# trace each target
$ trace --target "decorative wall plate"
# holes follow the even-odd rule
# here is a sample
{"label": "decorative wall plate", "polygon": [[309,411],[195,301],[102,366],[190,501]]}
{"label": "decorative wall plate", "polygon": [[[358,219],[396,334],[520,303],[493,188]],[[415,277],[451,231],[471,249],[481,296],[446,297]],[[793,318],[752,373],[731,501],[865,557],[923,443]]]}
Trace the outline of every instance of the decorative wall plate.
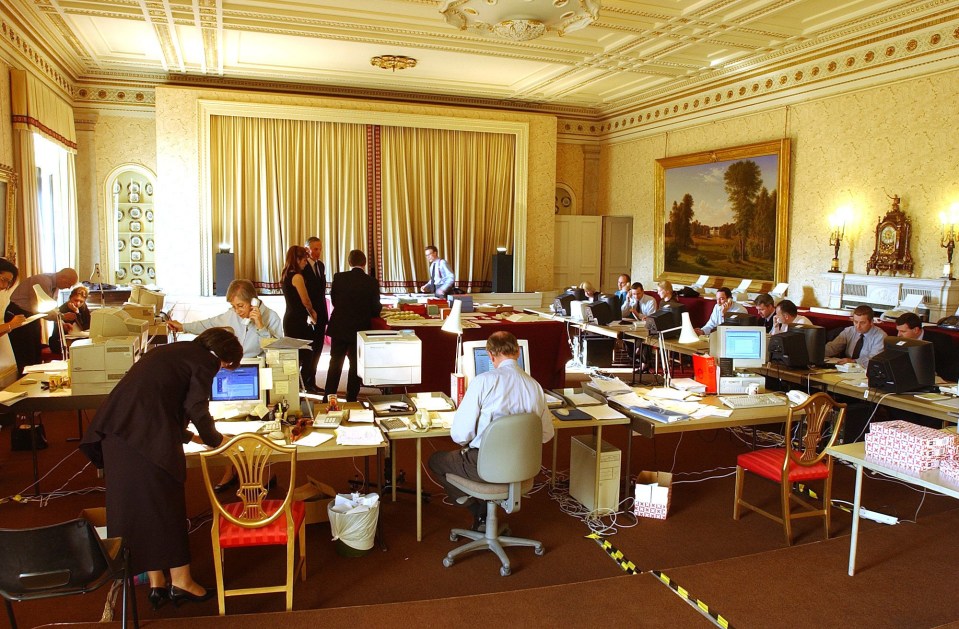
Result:
{"label": "decorative wall plate", "polygon": [[118,209],[116,210],[117,216],[117,220],[121,222],[124,218],[124,213],[122,209]]}
{"label": "decorative wall plate", "polygon": [[140,201],[140,197],[139,193],[135,192],[131,192],[128,196],[128,201],[132,203],[136,203]]}
{"label": "decorative wall plate", "polygon": [[142,260],[143,255],[142,251],[138,250],[131,250],[130,255],[130,259],[135,262],[138,262]]}
{"label": "decorative wall plate", "polygon": [[132,232],[140,232],[142,227],[140,222],[138,221],[131,221],[129,225],[131,233]]}
{"label": "decorative wall plate", "polygon": [[135,264],[131,266],[131,271],[133,275],[138,276],[143,274],[144,270],[143,266],[139,264]]}
{"label": "decorative wall plate", "polygon": [[122,268],[117,270],[115,274],[117,279],[120,280],[124,279],[126,276],[126,271]]}
{"label": "decorative wall plate", "polygon": [[120,182],[117,180],[115,180],[112,189],[113,194],[119,194],[121,191],[121,187]]}
{"label": "decorative wall plate", "polygon": [[148,250],[150,251],[154,251],[155,247],[155,243],[154,243],[153,239],[147,239],[146,244]]}
{"label": "decorative wall plate", "polygon": [[133,207],[129,209],[129,214],[130,218],[135,219],[140,219],[142,215],[142,210],[138,207]]}
{"label": "decorative wall plate", "polygon": [[142,237],[138,235],[135,235],[130,238],[131,246],[136,247],[140,247],[143,245],[143,241]]}
{"label": "decorative wall plate", "polygon": [[154,218],[154,212],[151,210],[146,210],[145,215],[146,220],[149,222],[153,222]]}
{"label": "decorative wall plate", "polygon": [[148,196],[152,196],[153,194],[153,186],[150,182],[145,185],[145,191]]}
{"label": "decorative wall plate", "polygon": [[152,279],[155,278],[155,270],[152,266],[147,269],[147,273],[148,277]]}
{"label": "decorative wall plate", "polygon": [[142,285],[142,280],[138,278],[133,278],[130,283],[136,285]]}
{"label": "decorative wall plate", "polygon": [[126,244],[124,240],[122,239],[118,239],[117,244],[117,250],[122,252],[125,248]]}

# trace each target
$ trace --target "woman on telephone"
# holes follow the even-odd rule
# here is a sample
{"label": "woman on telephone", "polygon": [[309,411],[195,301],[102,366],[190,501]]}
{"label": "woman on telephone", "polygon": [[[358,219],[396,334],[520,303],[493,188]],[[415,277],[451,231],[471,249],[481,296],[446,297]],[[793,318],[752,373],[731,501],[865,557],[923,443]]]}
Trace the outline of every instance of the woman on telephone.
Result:
{"label": "woman on telephone", "polygon": [[280,338],[284,335],[282,322],[278,314],[271,310],[257,298],[255,288],[250,280],[240,279],[230,283],[227,291],[226,298],[232,309],[222,314],[207,319],[183,323],[173,320],[168,321],[168,325],[176,331],[197,334],[214,327],[226,327],[231,328],[243,347],[243,357],[248,358],[262,355],[261,339]]}

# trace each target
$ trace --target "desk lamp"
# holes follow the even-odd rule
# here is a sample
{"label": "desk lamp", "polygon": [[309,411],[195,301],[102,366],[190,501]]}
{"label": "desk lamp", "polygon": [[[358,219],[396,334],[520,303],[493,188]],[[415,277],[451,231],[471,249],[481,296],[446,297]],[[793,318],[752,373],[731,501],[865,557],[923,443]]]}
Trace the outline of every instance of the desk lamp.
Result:
{"label": "desk lamp", "polygon": [[669,387],[671,380],[671,371],[664,336],[665,333],[681,330],[681,332],[677,342],[681,344],[693,344],[699,342],[699,338],[694,329],[691,323],[690,317],[688,312],[681,312],[681,326],[659,331],[658,336],[659,354],[663,362],[664,368],[664,386]]}
{"label": "desk lamp", "polygon": [[36,310],[37,314],[41,314],[54,315],[61,342],[63,359],[68,360],[68,352],[66,339],[61,314],[58,310],[58,306],[57,302],[46,294],[38,284],[34,284],[33,289],[37,298],[37,306]]}
{"label": "desk lamp", "polygon": [[457,340],[456,349],[454,357],[454,365],[453,374],[458,372],[458,364],[462,346],[462,336],[463,330],[461,318],[462,302],[458,299],[454,299],[452,305],[450,313],[445,320],[441,328],[442,331],[452,333],[457,335]]}

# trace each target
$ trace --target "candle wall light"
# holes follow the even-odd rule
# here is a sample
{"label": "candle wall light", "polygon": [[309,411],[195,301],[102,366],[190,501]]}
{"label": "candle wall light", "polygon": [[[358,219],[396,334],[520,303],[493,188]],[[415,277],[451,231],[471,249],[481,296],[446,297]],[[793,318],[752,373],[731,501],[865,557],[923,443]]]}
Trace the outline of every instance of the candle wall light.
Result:
{"label": "candle wall light", "polygon": [[955,279],[952,275],[952,260],[959,229],[959,203],[953,203],[947,212],[940,212],[941,234],[941,247],[946,249],[947,257],[947,261],[943,268],[942,279]]}
{"label": "candle wall light", "polygon": [[830,228],[829,244],[834,247],[834,255],[829,272],[836,273],[840,273],[838,256],[841,243],[844,237],[845,227],[852,212],[850,206],[844,206],[837,209],[829,218]]}

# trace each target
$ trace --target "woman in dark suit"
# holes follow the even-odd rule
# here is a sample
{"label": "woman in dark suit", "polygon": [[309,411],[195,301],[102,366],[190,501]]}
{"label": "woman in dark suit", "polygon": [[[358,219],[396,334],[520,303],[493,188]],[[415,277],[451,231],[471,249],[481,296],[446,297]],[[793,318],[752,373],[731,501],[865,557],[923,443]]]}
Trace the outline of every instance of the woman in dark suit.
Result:
{"label": "woman in dark suit", "polygon": [[[229,328],[210,328],[193,340],[159,347],[145,354],[119,382],[98,412],[82,440],[80,448],[97,466],[105,469],[108,534],[112,537],[121,537],[130,549],[133,573],[147,571],[151,587],[149,598],[155,609],[170,598],[177,605],[184,601],[198,602],[211,598],[215,592],[196,583],[191,576],[185,495],[186,463],[183,446],[194,435],[185,429],[192,420],[204,444],[213,447],[220,445],[223,436],[216,431],[208,407],[214,376],[221,367],[236,368],[242,357],[242,346]],[[170,571],[168,588],[165,571]]]}
{"label": "woman in dark suit", "polygon": [[[285,265],[282,272],[282,291],[285,299],[286,309],[283,319],[284,334],[289,337],[305,340],[311,340],[314,334],[312,326],[317,320],[317,315],[309,296],[305,280],[302,272],[307,264],[309,257],[309,252],[305,247],[294,245],[289,248],[286,255]],[[312,362],[312,352],[301,350],[299,354],[300,370],[301,374],[307,373]]]}

